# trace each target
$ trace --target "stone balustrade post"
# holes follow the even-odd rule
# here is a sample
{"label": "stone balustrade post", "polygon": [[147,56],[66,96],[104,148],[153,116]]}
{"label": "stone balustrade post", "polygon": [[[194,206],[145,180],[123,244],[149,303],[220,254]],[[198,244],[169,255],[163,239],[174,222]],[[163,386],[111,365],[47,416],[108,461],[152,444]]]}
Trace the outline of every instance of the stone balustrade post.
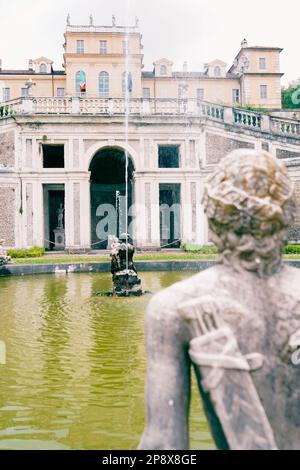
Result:
{"label": "stone balustrade post", "polygon": [[22,100],[22,104],[21,108],[23,113],[28,114],[32,114],[33,112],[33,102],[32,98],[23,98]]}
{"label": "stone balustrade post", "polygon": [[74,114],[80,114],[80,99],[77,97],[72,97],[72,102],[71,113]]}
{"label": "stone balustrade post", "polygon": [[261,131],[266,132],[270,132],[271,130],[270,116],[268,115],[261,115]]}
{"label": "stone balustrade post", "polygon": [[142,110],[143,114],[147,115],[152,113],[151,112],[150,101],[146,99],[143,99],[142,102]]}
{"label": "stone balustrade post", "polygon": [[233,108],[229,107],[224,107],[224,123],[231,124],[235,123],[234,122],[233,115]]}

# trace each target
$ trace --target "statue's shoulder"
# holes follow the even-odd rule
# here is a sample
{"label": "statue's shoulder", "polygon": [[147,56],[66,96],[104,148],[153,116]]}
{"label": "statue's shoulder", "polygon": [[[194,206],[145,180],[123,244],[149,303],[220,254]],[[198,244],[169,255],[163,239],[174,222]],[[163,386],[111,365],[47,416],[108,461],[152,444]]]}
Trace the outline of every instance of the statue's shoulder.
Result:
{"label": "statue's shoulder", "polygon": [[188,299],[199,298],[204,297],[208,294],[213,292],[218,289],[224,268],[220,265],[217,265],[202,271],[186,279],[175,283],[169,287],[162,290],[153,296],[149,304],[148,311],[148,316],[157,315],[160,311],[164,317],[168,315],[172,316],[176,315],[180,315],[179,306]]}

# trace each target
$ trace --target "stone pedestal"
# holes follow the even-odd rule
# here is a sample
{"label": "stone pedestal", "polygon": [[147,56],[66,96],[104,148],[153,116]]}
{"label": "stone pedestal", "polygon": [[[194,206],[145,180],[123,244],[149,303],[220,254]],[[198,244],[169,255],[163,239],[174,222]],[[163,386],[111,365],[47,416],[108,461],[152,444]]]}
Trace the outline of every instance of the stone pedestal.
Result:
{"label": "stone pedestal", "polygon": [[113,285],[114,283],[113,290],[114,294],[120,297],[138,296],[142,295],[142,290],[141,281],[138,276],[136,272],[131,269],[125,270],[118,272],[113,275]]}
{"label": "stone pedestal", "polygon": [[55,229],[54,232],[55,240],[54,251],[63,251],[65,248],[65,229]]}

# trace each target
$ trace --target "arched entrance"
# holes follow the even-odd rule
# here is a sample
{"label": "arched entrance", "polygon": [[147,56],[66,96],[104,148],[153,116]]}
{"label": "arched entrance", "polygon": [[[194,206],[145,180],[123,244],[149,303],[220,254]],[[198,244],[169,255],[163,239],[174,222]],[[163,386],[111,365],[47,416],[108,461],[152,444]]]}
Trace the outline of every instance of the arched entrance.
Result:
{"label": "arched entrance", "polygon": [[[107,147],[98,151],[94,156],[91,162],[89,169],[91,173],[91,239],[92,249],[106,249],[108,246],[109,236],[117,236],[126,230],[126,221],[125,216],[126,212],[125,185],[125,176],[126,160],[125,151],[119,148],[111,147]],[[130,155],[128,161],[128,209],[132,206],[133,185],[133,177],[134,167]],[[128,224],[130,225],[132,216],[128,216]],[[117,192],[119,192],[120,197],[117,205]]]}

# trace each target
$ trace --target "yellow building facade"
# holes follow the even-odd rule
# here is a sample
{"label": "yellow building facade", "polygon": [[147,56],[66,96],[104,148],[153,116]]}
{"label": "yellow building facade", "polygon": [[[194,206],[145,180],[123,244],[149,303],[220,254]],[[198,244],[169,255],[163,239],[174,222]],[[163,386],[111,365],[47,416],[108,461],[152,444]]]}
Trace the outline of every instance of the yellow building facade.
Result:
{"label": "yellow building facade", "polygon": [[7,70],[0,62],[0,101],[4,102],[21,97],[68,97],[79,96],[89,98],[123,98],[127,90],[130,98],[158,99],[191,99],[230,106],[243,106],[248,105],[270,109],[281,109],[281,90],[280,53],[283,49],[276,47],[250,47],[244,39],[231,67],[219,59],[205,64],[203,71],[189,71],[185,62],[181,71],[174,70],[172,61],[166,58],[156,60],[152,71],[144,71],[142,36],[137,23],[132,27],[117,26],[114,18],[111,26],[94,26],[92,18],[89,25],[71,25],[68,20],[65,34],[63,70],[54,70],[52,61],[43,56],[29,62],[27,70]]}

